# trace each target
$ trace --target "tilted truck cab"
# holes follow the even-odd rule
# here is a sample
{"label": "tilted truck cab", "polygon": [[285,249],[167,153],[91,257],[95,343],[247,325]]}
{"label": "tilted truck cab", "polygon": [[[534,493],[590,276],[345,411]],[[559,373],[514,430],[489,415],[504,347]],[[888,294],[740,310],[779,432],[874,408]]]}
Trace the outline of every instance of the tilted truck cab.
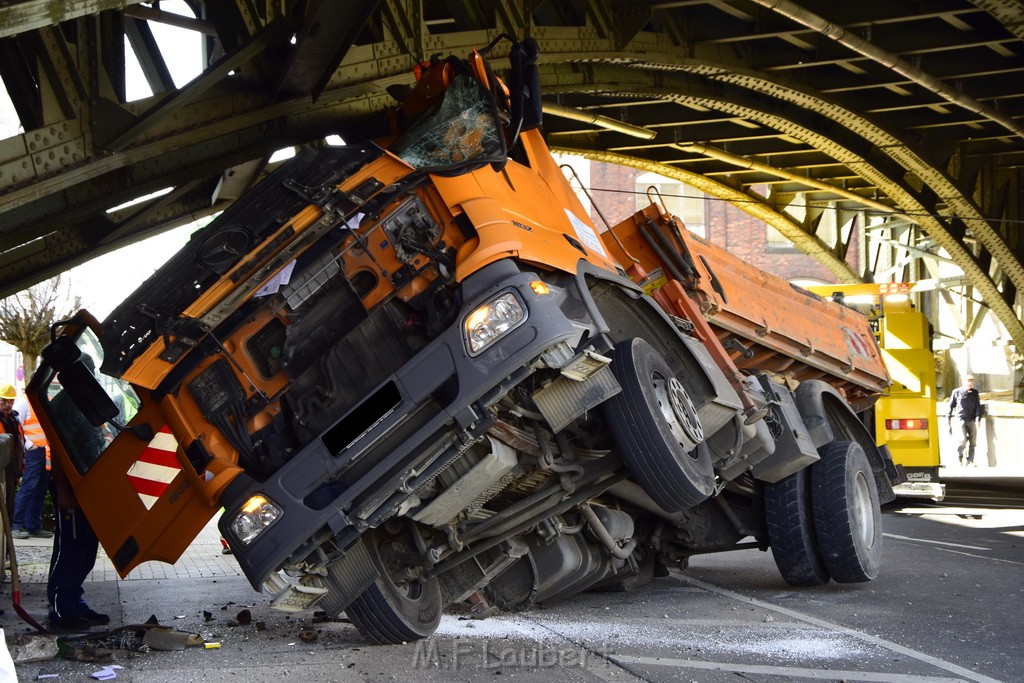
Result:
{"label": "tilted truck cab", "polygon": [[334,616],[344,611],[370,641],[406,642],[432,634],[445,606],[475,596],[514,611],[604,585],[641,585],[661,566],[683,565],[691,554],[750,546],[772,549],[783,578],[796,585],[869,580],[877,575],[881,544],[879,503],[891,499],[896,470],[858,418],[889,382],[865,318],[754,269],[692,234],[655,203],[604,232],[596,229],[543,141],[534,43],[513,43],[507,84],[494,75],[481,53],[419,65],[417,82],[375,141],[299,153],[209,225],[100,324],[84,312],[59,325],[29,388],[30,399],[103,546],[122,575],[149,559],[173,562],[221,506],[220,529],[253,587],[273,592],[272,605],[295,610],[316,606]]}

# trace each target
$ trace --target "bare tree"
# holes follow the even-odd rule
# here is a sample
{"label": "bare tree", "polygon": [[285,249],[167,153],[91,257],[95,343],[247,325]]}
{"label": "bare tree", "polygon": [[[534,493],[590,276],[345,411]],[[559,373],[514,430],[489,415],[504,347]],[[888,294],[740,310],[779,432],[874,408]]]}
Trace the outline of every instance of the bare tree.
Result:
{"label": "bare tree", "polygon": [[50,327],[52,323],[69,317],[81,307],[81,298],[71,296],[70,285],[63,282],[60,275],[40,283],[0,301],[0,339],[15,347],[22,355],[26,380],[35,371],[39,354],[50,340]]}

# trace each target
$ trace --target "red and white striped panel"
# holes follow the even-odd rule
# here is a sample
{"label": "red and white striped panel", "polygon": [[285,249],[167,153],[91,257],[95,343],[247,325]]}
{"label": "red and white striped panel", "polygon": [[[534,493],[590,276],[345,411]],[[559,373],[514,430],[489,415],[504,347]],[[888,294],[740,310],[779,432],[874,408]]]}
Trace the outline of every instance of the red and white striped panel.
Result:
{"label": "red and white striped panel", "polygon": [[166,424],[155,436],[139,456],[138,460],[129,469],[126,475],[147,509],[151,509],[181,470],[180,464],[175,454],[179,444]]}

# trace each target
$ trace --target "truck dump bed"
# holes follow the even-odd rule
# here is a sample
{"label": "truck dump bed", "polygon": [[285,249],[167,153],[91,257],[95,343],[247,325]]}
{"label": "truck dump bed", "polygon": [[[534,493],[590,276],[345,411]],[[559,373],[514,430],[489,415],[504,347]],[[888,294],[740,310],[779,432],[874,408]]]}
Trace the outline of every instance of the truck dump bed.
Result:
{"label": "truck dump bed", "polygon": [[868,320],[858,312],[821,297],[744,262],[732,254],[685,229],[674,218],[670,221],[650,207],[624,221],[603,236],[608,247],[665,310],[690,321],[697,310],[724,346],[736,368],[775,372],[798,380],[821,379],[836,387],[858,410],[869,406],[891,383]]}

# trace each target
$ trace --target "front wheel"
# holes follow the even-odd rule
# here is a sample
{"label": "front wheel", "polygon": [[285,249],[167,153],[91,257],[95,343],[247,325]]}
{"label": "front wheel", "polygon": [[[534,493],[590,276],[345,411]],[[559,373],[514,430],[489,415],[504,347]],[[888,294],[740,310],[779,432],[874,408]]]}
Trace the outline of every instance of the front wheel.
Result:
{"label": "front wheel", "polygon": [[406,568],[391,560],[405,551],[403,538],[390,535],[380,530],[365,534],[364,538],[370,557],[380,574],[373,584],[346,608],[346,614],[359,631],[370,641],[377,644],[401,644],[428,637],[436,631],[443,609],[438,578],[413,578],[406,575]]}
{"label": "front wheel", "polygon": [[665,511],[676,512],[693,507],[710,497],[714,490],[714,476],[709,448],[704,441],[704,433],[694,404],[661,355],[643,339],[635,338],[616,344],[611,367],[623,391],[603,405],[615,441],[634,479]]}
{"label": "front wheel", "polygon": [[811,486],[815,531],[822,558],[829,572],[837,582],[848,583],[863,582],[875,579],[879,571],[882,547],[881,513],[878,495],[870,465],[861,446],[854,442],[836,441],[820,448],[821,460],[811,466]]}

